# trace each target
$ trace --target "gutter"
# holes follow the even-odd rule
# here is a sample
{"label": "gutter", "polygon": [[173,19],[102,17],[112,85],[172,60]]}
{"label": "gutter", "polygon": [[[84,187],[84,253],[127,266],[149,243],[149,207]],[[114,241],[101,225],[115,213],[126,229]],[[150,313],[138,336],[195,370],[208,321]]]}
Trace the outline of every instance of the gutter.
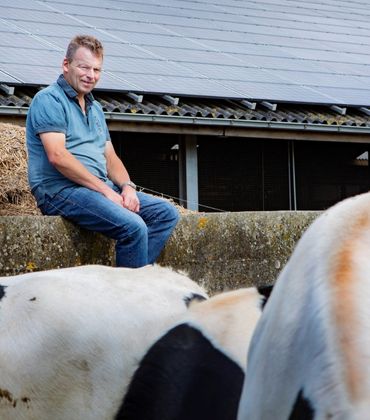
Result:
{"label": "gutter", "polygon": [[28,107],[24,107],[6,106],[0,106],[0,116],[4,114],[6,115],[10,115],[17,116],[22,115],[26,116],[29,108]]}
{"label": "gutter", "polygon": [[167,116],[159,115],[137,114],[119,113],[105,112],[106,119],[110,121],[143,122],[188,125],[227,127],[246,128],[264,128],[286,130],[323,131],[337,133],[355,133],[362,134],[366,133],[370,134],[370,126],[355,126],[335,125],[288,122],[269,121],[249,120],[242,120],[219,118],[194,117],[182,116]]}
{"label": "gutter", "polygon": [[[370,126],[357,126],[335,125],[289,122],[250,120],[241,120],[221,118],[194,117],[184,116],[156,115],[110,112],[104,112],[107,121],[143,122],[148,123],[173,124],[182,125],[205,126],[245,128],[258,128],[283,130],[316,131],[322,132],[343,133],[370,134]],[[26,116],[29,108],[27,107],[0,106],[0,115],[22,116]]]}

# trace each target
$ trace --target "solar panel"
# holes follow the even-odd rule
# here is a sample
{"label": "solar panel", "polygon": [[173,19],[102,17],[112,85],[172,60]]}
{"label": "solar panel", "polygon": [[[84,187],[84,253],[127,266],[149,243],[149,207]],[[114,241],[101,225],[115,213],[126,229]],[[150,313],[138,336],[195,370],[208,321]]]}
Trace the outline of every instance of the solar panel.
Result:
{"label": "solar panel", "polygon": [[28,21],[35,22],[52,22],[55,24],[66,24],[68,21],[65,16],[59,13],[46,10],[32,10],[19,8],[15,11],[13,8],[9,8],[1,7],[1,19],[13,20],[16,15],[16,20],[20,22]]}
{"label": "solar panel", "polygon": [[251,99],[253,98],[259,100],[273,101],[302,102],[315,103],[324,104],[341,102],[337,98],[326,93],[322,93],[311,88],[285,83],[248,82],[230,81],[222,81],[223,85],[238,92],[242,92],[247,97]]}
{"label": "solar panel", "polygon": [[0,75],[1,83],[3,83],[16,84],[20,82],[20,80],[18,80],[12,76],[11,76],[5,72],[0,69]]}
{"label": "solar panel", "polygon": [[145,1],[121,0],[90,0],[88,8],[83,0],[11,0],[0,0],[1,19],[0,42],[0,79],[2,83],[47,84],[53,82],[61,71],[60,66],[69,41],[75,34],[88,33],[101,39],[105,47],[104,71],[98,88],[110,90],[133,90],[141,92],[202,96],[259,99],[274,101],[350,104],[369,106],[370,66],[370,11],[365,3],[328,0],[317,1],[281,0],[255,1],[225,0],[149,0]]}
{"label": "solar panel", "polygon": [[360,77],[364,77],[362,76],[369,77],[370,75],[370,65],[363,64],[335,63],[331,63],[325,62],[327,63],[322,63],[321,68],[325,69],[325,68],[334,73],[342,74],[346,74],[350,75],[350,74],[359,76]]}
{"label": "solar panel", "polygon": [[[9,63],[18,65],[22,71],[22,67],[30,67],[34,65],[40,65],[40,59],[39,55],[42,54],[44,62],[49,66],[54,64],[56,66],[60,66],[62,61],[62,57],[59,51],[56,51],[44,49],[43,50],[30,48],[21,48],[17,47],[10,50],[6,47],[0,46],[0,56],[2,56],[2,63]],[[25,62],[27,62],[27,66],[23,66]]]}
{"label": "solar panel", "polygon": [[40,40],[30,37],[28,34],[19,32],[6,32],[2,31],[0,34],[0,47],[7,47],[3,51],[4,55],[2,55],[1,61],[7,59],[7,55],[11,52],[13,48],[24,48],[43,49],[43,46],[40,47]]}
{"label": "solar panel", "polygon": [[140,86],[134,82],[130,82],[126,79],[124,73],[122,78],[116,73],[112,73],[103,71],[101,78],[96,88],[114,90],[132,91],[132,90],[136,91],[140,91]]}
{"label": "solar panel", "polygon": [[220,52],[214,51],[209,51],[202,49],[201,50],[180,48],[168,48],[152,46],[147,46],[146,49],[147,50],[158,56],[163,57],[168,60],[173,61],[179,63],[200,63],[205,62],[209,65],[214,64],[222,65],[223,64],[229,64],[240,65],[240,56],[236,55],[234,56]]}
{"label": "solar panel", "polygon": [[110,72],[126,74],[132,73],[133,75],[138,74],[156,74],[169,76],[171,75],[180,77],[182,76],[187,77],[190,72],[185,68],[174,63],[164,61],[156,59],[137,59],[129,58],[124,61],[124,63],[115,56],[115,60],[108,56],[104,63],[104,69]]}
{"label": "solar panel", "polygon": [[219,97],[226,97],[243,98],[244,96],[235,91],[216,82],[216,81],[205,78],[191,78],[156,75],[138,75],[128,74],[130,75],[125,75],[126,79],[130,82],[138,84],[141,88],[138,92],[146,92],[151,91],[154,93],[162,93],[171,92],[174,94],[178,94],[196,96],[214,96],[214,92],[217,90]]}
{"label": "solar panel", "polygon": [[36,2],[27,0],[12,0],[11,3],[7,0],[0,0],[1,16],[3,16],[3,10],[7,8],[11,7],[12,11],[13,9],[30,10],[39,10],[44,11],[46,6],[42,5],[41,5]]}
{"label": "solar panel", "polygon": [[189,47],[189,40],[182,37],[170,34],[167,35],[161,34],[139,33],[135,32],[135,33],[122,30],[116,30],[112,29],[108,32],[118,40],[128,43],[132,45],[139,46],[151,46],[149,45],[158,46],[166,46],[176,48],[184,48]]}
{"label": "solar panel", "polygon": [[61,68],[56,66],[54,67],[49,67],[45,65],[41,66],[26,66],[24,68],[18,64],[6,64],[1,64],[1,69],[26,84],[43,85],[53,83],[61,72]]}
{"label": "solar panel", "polygon": [[271,79],[275,80],[278,79],[293,82],[300,85],[320,87],[334,87],[349,88],[360,89],[365,86],[370,86],[370,77],[360,79],[356,76],[346,76],[330,73],[319,73],[300,71],[278,70],[270,70]]}
{"label": "solar panel", "polygon": [[370,103],[369,99],[370,95],[370,89],[363,88],[361,89],[352,89],[354,88],[347,89],[339,87],[334,88],[330,87],[320,87],[320,93],[326,94],[331,96],[335,96],[342,104],[349,105],[357,105],[359,106],[367,103],[368,104]]}

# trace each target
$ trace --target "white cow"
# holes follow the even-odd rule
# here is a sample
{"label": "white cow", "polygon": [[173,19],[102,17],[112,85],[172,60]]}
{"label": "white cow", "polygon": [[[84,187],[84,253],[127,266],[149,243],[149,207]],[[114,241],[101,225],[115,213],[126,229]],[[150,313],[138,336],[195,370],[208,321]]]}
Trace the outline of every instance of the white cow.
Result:
{"label": "white cow", "polygon": [[83,266],[0,278],[0,420],[106,420],[115,418],[134,370],[153,342],[172,326],[187,309],[187,303],[195,297],[206,298],[204,290],[185,276],[157,266],[149,266],[139,269],[129,269],[98,266]]}
{"label": "white cow", "polygon": [[235,420],[244,378],[244,372],[246,365],[246,355],[255,326],[260,317],[266,294],[268,295],[270,288],[263,289],[249,288],[220,294],[205,301],[192,303],[189,309],[174,326],[155,343],[144,357],[132,380],[117,419],[132,420]]}
{"label": "white cow", "polygon": [[247,372],[239,409],[238,420],[336,419],[365,420],[370,419],[370,192],[341,202],[317,218],[300,240],[292,256],[278,279],[253,336],[249,352]]}

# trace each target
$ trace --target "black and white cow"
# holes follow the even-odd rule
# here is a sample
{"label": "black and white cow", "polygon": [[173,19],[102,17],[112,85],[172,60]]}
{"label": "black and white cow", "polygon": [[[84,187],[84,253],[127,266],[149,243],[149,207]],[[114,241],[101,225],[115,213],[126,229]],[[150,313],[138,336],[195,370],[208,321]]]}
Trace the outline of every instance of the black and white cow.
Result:
{"label": "black and white cow", "polygon": [[192,300],[207,297],[204,290],[185,276],[157,266],[148,266],[137,270],[97,266],[85,266],[0,278],[0,420],[103,420],[114,419],[118,412],[132,375],[138,364],[153,343],[179,320]]}
{"label": "black and white cow", "polygon": [[159,339],[142,359],[130,385],[117,419],[134,420],[235,420],[243,382],[246,365],[246,355],[253,332],[271,288],[267,287],[259,289],[253,288],[238,290],[221,294],[201,302],[193,302],[188,311],[181,318],[178,323]]}
{"label": "black and white cow", "polygon": [[300,240],[292,256],[276,282],[269,301],[255,330],[249,351],[247,372],[238,414],[238,420],[273,420],[331,419],[366,420],[370,418],[370,192],[342,201],[317,218]]}

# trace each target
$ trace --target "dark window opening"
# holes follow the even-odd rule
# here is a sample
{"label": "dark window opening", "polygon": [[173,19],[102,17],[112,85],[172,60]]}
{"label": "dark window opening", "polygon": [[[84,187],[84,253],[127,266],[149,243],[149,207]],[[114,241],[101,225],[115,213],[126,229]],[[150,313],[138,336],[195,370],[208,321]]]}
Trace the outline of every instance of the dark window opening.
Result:
{"label": "dark window opening", "polygon": [[295,142],[295,163],[296,169],[297,203],[298,209],[309,210],[323,210],[348,197],[368,191],[370,184],[370,175],[368,161],[368,153],[369,145],[365,144]]}
{"label": "dark window opening", "polygon": [[[198,141],[199,195],[199,203],[205,205],[228,211],[261,210],[281,210],[289,208],[289,190],[287,142],[236,138],[200,137]],[[200,210],[208,210],[200,206]]]}
{"label": "dark window opening", "polygon": [[[298,210],[323,210],[347,197],[368,191],[370,186],[369,145],[365,144],[326,142],[294,141],[295,177],[289,178],[289,150],[289,142],[281,140],[238,138],[229,138],[209,136],[198,136],[197,143],[198,161],[199,211],[211,212],[219,210],[234,211],[288,210],[294,201],[293,192],[294,183],[296,188],[296,201]],[[111,132],[112,140],[118,154],[122,159],[133,181],[140,186],[174,198],[178,203],[179,191],[179,164],[178,159],[180,135],[152,133],[129,133]]]}
{"label": "dark window opening", "polygon": [[156,191],[165,196],[179,197],[178,151],[178,136],[150,133],[131,133],[111,132],[112,142],[117,153],[121,158],[132,179],[137,185],[148,189],[146,192]]}

